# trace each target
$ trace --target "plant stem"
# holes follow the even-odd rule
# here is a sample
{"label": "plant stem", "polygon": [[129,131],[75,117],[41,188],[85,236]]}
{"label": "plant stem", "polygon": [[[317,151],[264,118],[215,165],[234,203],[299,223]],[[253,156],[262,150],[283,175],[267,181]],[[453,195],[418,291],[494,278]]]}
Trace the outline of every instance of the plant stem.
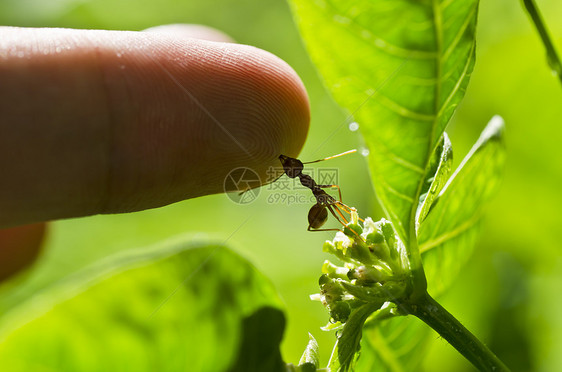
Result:
{"label": "plant stem", "polygon": [[509,370],[495,354],[469,331],[451,314],[429,295],[426,292],[426,296],[418,299],[416,303],[402,303],[403,307],[410,313],[426,323],[438,333],[477,368],[481,371],[492,371],[496,372],[501,371],[508,372]]}
{"label": "plant stem", "polygon": [[[412,228],[410,235],[408,257],[410,261],[412,277],[412,285],[413,283],[412,292],[410,299],[414,302],[416,302],[417,298],[423,298],[427,293],[427,282],[425,274],[417,241],[417,237],[415,232],[415,228]],[[414,218],[412,218],[411,226],[415,226]]]}
{"label": "plant stem", "polygon": [[546,28],[546,26],[538,9],[536,5],[534,0],[522,0],[526,10],[531,18],[539,34],[546,49],[548,62],[551,69],[557,75],[562,85],[562,64],[551,39]]}

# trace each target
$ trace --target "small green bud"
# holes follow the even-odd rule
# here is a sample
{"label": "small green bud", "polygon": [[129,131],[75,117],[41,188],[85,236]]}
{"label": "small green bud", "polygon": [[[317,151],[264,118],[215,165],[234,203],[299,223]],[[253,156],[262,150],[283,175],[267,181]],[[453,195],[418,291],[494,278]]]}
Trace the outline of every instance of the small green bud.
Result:
{"label": "small green bud", "polygon": [[387,262],[390,258],[390,251],[388,245],[384,242],[382,243],[374,244],[370,246],[371,249],[374,255],[384,262]]}
{"label": "small green bud", "polygon": [[348,269],[344,267],[340,267],[335,265],[329,261],[327,259],[323,264],[322,268],[322,272],[332,279],[340,278],[341,279],[347,279],[347,275]]}
{"label": "small green bud", "polygon": [[384,236],[383,235],[380,231],[374,231],[366,236],[366,243],[369,244],[379,244],[384,242],[385,240]]}
{"label": "small green bud", "polygon": [[330,241],[326,241],[323,245],[323,250],[324,252],[334,254],[336,250],[336,248],[332,242]]}
{"label": "small green bud", "polygon": [[323,285],[328,283],[332,281],[327,274],[324,274],[320,276],[319,280],[319,284],[322,288]]}
{"label": "small green bud", "polygon": [[374,263],[371,256],[371,252],[364,242],[360,241],[356,241],[351,248],[348,249],[348,256],[355,260],[365,264],[370,264]]}
{"label": "small green bud", "polygon": [[395,236],[395,232],[393,227],[391,223],[385,219],[381,219],[380,223],[381,223],[380,227],[385,238],[385,239],[389,245],[394,242]]}
{"label": "small green bud", "polygon": [[346,283],[343,285],[347,292],[355,298],[355,302],[359,301],[363,303],[378,302],[384,297],[386,297],[386,293],[382,291],[382,286],[378,284],[374,284],[371,286],[363,286]]}
{"label": "small green bud", "polygon": [[345,226],[343,231],[346,236],[353,240],[358,239],[363,232],[363,228],[358,224],[354,224],[350,223]]}
{"label": "small green bud", "polygon": [[327,274],[331,274],[335,272],[337,268],[338,267],[330,262],[331,261],[325,260],[322,266],[322,273]]}
{"label": "small green bud", "polygon": [[395,260],[397,256],[397,253],[395,248],[396,246],[396,238],[394,229],[392,225],[389,221],[383,219],[379,222],[381,222],[381,229],[385,238],[386,242],[388,245],[390,249],[390,254],[392,259]]}
{"label": "small green bud", "polygon": [[340,267],[333,264],[330,261],[326,260],[323,265],[322,268],[322,272],[328,275],[328,277],[333,278],[347,279],[347,273],[349,269],[344,267]]}
{"label": "small green bud", "polygon": [[346,302],[341,301],[336,303],[331,306],[330,307],[330,315],[334,321],[334,322],[338,322],[345,323],[349,317],[351,310],[350,305]]}
{"label": "small green bud", "polygon": [[347,260],[346,256],[348,248],[349,248],[354,244],[355,240],[351,239],[342,232],[338,231],[332,243],[333,248],[334,246],[334,251],[328,251],[328,253],[331,253],[345,262]]}
{"label": "small green bud", "polygon": [[385,273],[383,269],[376,266],[360,266],[355,269],[348,272],[348,278],[351,280],[356,279],[360,285],[366,284],[366,285],[375,283],[387,280],[389,276],[389,273]]}
{"label": "small green bud", "polygon": [[337,281],[329,278],[329,281],[321,285],[321,293],[325,298],[327,304],[329,305],[332,303],[342,300],[344,295],[344,291],[340,283],[336,282]]}

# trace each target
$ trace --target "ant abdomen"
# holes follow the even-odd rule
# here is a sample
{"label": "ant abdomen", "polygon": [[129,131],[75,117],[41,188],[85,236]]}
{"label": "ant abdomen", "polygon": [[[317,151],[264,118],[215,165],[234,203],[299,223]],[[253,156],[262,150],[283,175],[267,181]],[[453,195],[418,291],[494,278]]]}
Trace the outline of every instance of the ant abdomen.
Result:
{"label": "ant abdomen", "polygon": [[328,212],[325,206],[317,203],[318,204],[313,205],[309,211],[308,216],[308,220],[310,228],[318,229],[323,226],[326,221],[328,217]]}

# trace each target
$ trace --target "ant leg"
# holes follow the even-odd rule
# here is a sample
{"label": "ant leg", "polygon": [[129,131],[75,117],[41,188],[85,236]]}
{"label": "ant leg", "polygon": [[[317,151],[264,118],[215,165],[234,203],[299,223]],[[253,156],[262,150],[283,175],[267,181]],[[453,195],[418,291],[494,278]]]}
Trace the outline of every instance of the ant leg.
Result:
{"label": "ant leg", "polygon": [[[330,212],[341,224],[345,226],[348,222],[338,208],[336,203],[330,204],[325,204],[326,207]],[[316,229],[312,228],[310,224],[309,225],[306,231],[342,231],[342,230],[334,228],[330,229]],[[361,240],[362,241],[364,241],[362,237],[355,231],[351,230],[355,236]],[[346,222],[344,223],[342,222],[338,216],[338,215]],[[334,208],[336,212],[337,210],[337,215],[334,211]]]}
{"label": "ant leg", "polygon": [[[337,204],[339,206],[346,212],[351,215],[351,208],[342,202],[341,188],[337,185],[317,185],[318,187],[323,188],[337,188],[338,190],[339,197],[339,201],[334,202],[333,204]],[[364,220],[363,219],[359,217],[360,222],[364,222]]]}
{"label": "ant leg", "polygon": [[[343,203],[342,199],[341,190],[339,186],[334,184],[335,185],[317,185],[317,187],[322,188],[337,188],[338,190],[339,197],[339,201],[333,201],[332,205],[341,207],[346,213],[351,214],[351,212],[352,208]],[[338,214],[347,222],[346,218],[345,218],[337,208],[336,206],[336,210],[338,210]],[[363,218],[358,217],[359,221],[364,222]]]}
{"label": "ant leg", "polygon": [[337,204],[338,205],[348,213],[350,214],[351,212],[351,208],[343,203],[342,199],[341,188],[337,185],[318,185],[318,187],[323,188],[338,188],[339,200],[334,202],[333,204]]}
{"label": "ant leg", "polygon": [[[340,207],[346,212],[349,214],[351,214],[351,210],[353,209],[346,205],[341,202],[336,201],[334,204],[338,205]],[[364,222],[364,220],[362,218],[358,217],[358,220],[362,222]]]}
{"label": "ant leg", "polygon": [[[332,206],[344,220],[347,223],[345,224],[346,226],[348,222],[343,215],[339,210],[336,203],[332,205],[326,205],[326,206],[328,209],[337,220],[341,223],[341,222],[332,209]],[[360,239],[362,241],[364,241],[362,237],[354,230],[350,229],[356,237]]]}
{"label": "ant leg", "polygon": [[342,200],[342,196],[340,187],[337,185],[317,185],[318,187],[323,188],[337,188],[338,190],[339,197],[339,201],[343,204]]}
{"label": "ant leg", "polygon": [[312,228],[309,224],[307,231],[313,232],[328,231],[341,231],[341,230],[336,228],[326,229],[316,229]]}
{"label": "ant leg", "polygon": [[[339,200],[332,204],[336,204],[339,206],[349,214],[351,214],[351,207],[350,207],[343,203],[342,199],[341,190],[339,186],[337,185],[317,185],[318,187],[323,188],[338,188]],[[364,222],[364,220],[363,219],[359,217],[360,222]]]}
{"label": "ant leg", "polygon": [[[347,225],[349,221],[348,221],[338,208],[337,209],[336,204],[326,204],[326,207],[335,218],[343,225]],[[339,215],[343,220],[345,222],[342,222],[338,216]],[[335,211],[334,213],[334,208],[335,209],[338,215],[336,215]]]}

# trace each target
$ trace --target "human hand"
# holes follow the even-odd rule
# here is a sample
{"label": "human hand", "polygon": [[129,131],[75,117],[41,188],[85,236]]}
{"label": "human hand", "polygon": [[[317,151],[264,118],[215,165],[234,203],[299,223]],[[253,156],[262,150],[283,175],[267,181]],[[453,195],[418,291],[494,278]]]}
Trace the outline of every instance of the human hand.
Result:
{"label": "human hand", "polygon": [[194,39],[189,36],[222,41],[226,36],[210,29],[171,25],[135,32],[89,30],[0,28],[0,227],[8,227],[42,221],[104,213],[128,212],[161,206],[188,198],[222,192],[224,178],[232,169],[243,166],[255,170],[264,181],[268,166],[277,166],[279,153],[296,156],[304,143],[309,123],[308,97],[300,79],[288,65],[273,55],[250,46]]}

